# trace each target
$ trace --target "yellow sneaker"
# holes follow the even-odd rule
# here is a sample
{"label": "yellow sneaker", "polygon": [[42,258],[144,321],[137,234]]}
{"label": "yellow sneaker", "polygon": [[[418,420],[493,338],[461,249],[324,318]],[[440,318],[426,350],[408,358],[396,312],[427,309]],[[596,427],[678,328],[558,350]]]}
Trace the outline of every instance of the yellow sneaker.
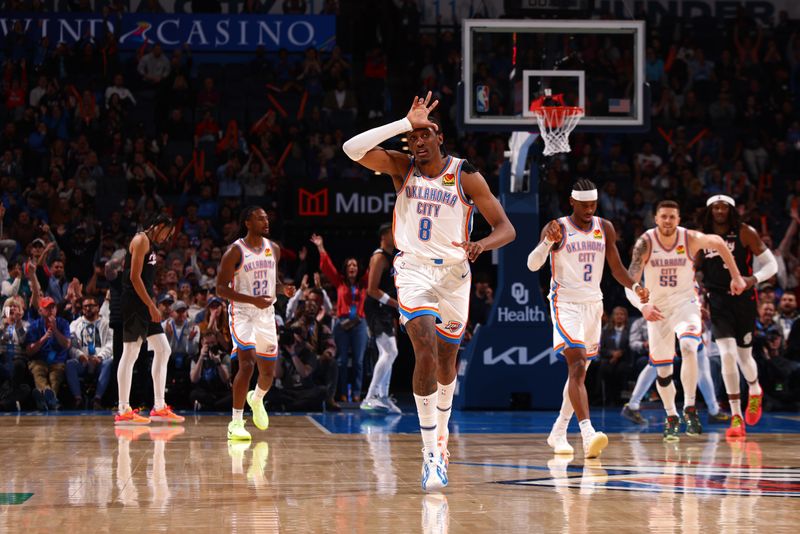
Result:
{"label": "yellow sneaker", "polygon": [[139,409],[128,409],[127,411],[121,414],[118,413],[115,417],[114,421],[115,425],[142,425],[149,424],[151,420],[149,418],[139,415]]}
{"label": "yellow sneaker", "polygon": [[150,419],[153,421],[163,422],[182,423],[185,421],[185,417],[178,415],[174,413],[169,405],[165,405],[163,409],[160,410],[152,409],[150,413]]}
{"label": "yellow sneaker", "polygon": [[250,441],[251,437],[250,433],[244,428],[245,421],[243,420],[235,421],[237,420],[231,420],[228,426],[228,435],[227,433],[228,440],[237,441]]}
{"label": "yellow sneaker", "polygon": [[255,401],[253,398],[255,391],[248,391],[246,398],[247,402],[251,409],[253,414],[253,422],[258,429],[265,430],[269,427],[269,419],[262,399],[261,401]]}

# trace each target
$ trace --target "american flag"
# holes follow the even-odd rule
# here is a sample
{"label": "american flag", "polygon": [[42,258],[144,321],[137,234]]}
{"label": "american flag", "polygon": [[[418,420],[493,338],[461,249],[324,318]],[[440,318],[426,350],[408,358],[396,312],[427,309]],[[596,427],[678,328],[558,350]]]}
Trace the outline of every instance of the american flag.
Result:
{"label": "american flag", "polygon": [[609,101],[609,112],[614,113],[630,113],[631,109],[631,103],[630,99],[618,99],[611,98]]}

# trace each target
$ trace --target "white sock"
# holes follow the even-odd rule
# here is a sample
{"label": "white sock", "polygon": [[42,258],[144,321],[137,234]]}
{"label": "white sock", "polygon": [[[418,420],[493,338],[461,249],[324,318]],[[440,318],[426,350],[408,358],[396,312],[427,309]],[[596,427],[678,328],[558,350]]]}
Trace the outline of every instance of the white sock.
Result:
{"label": "white sock", "polygon": [[[665,410],[668,416],[676,416],[678,415],[675,403],[676,391],[673,378],[667,387],[660,385],[657,380],[657,389]],[[658,366],[656,370],[659,377],[667,377],[673,374],[673,366],[671,365]]]}
{"label": "white sock", "polygon": [[261,389],[258,385],[255,386],[253,397],[254,401],[263,401],[263,399],[268,391],[269,390],[265,390]]}
{"label": "white sock", "polygon": [[717,344],[720,350],[721,364],[721,371],[725,387],[729,400],[732,415],[742,417],[741,405],[740,398],[733,399],[731,397],[740,395],[739,370],[736,363],[737,350],[734,338],[725,338],[717,340]]}
{"label": "white sock", "polygon": [[637,378],[635,386],[628,404],[631,409],[635,410],[639,410],[641,401],[650,389],[657,376],[656,368],[648,363],[642,370]]}
{"label": "white sock", "polygon": [[244,410],[242,409],[234,409],[236,408],[232,409],[232,420],[235,421],[242,421],[243,419],[243,414]]}
{"label": "white sock", "polygon": [[455,379],[450,384],[446,385],[438,383],[437,402],[437,442],[440,438],[446,440],[449,434],[448,424],[451,413],[452,403],[457,379]]}
{"label": "white sock", "polygon": [[591,423],[590,419],[585,419],[581,421],[580,420],[579,425],[580,431],[583,439],[586,439],[592,436],[596,432]]}
{"label": "white sock", "polygon": [[749,386],[749,395],[762,395],[762,390],[758,381],[758,370],[757,365],[752,355],[752,347],[737,347],[739,367]]}
{"label": "white sock", "polygon": [[680,347],[682,360],[681,373],[681,381],[684,391],[684,408],[691,406],[695,406],[698,377],[698,368],[697,353],[698,341],[689,337],[680,339]]}
{"label": "white sock", "polygon": [[434,451],[437,443],[437,411],[436,406],[438,391],[426,396],[414,395],[415,401],[417,408],[423,444],[427,452]]}
{"label": "white sock", "polygon": [[139,352],[141,345],[141,340],[131,342],[127,342],[123,343],[123,352],[118,366],[117,375],[119,394],[118,408],[120,415],[131,409],[129,405],[133,368],[138,358]]}
{"label": "white sock", "polygon": [[162,333],[147,337],[148,349],[154,351],[154,356],[151,368],[154,396],[154,410],[162,410],[165,406],[165,395],[168,364],[171,351],[166,335]]}

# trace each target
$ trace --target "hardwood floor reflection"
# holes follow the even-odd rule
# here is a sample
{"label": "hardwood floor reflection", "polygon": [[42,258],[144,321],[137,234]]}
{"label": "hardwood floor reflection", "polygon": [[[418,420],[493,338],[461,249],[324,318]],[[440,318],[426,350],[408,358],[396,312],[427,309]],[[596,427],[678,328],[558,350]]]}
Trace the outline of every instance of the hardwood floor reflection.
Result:
{"label": "hardwood floor reflection", "polygon": [[185,425],[115,428],[108,417],[87,416],[63,417],[0,417],[0,532],[36,532],[55,529],[62,532],[313,532],[360,533],[561,532],[753,532],[767,528],[774,532],[795,531],[800,504],[800,434],[755,434],[743,443],[727,443],[722,435],[714,432],[673,446],[663,444],[658,434],[612,434],[611,445],[600,460],[552,457],[541,434],[460,434],[451,437],[450,486],[441,494],[424,495],[420,489],[420,444],[417,434],[395,434],[392,419],[373,426],[368,420],[355,434],[330,434],[304,416],[272,416],[270,429],[263,433],[253,429],[253,443],[229,444],[225,441],[226,416],[189,417]]}

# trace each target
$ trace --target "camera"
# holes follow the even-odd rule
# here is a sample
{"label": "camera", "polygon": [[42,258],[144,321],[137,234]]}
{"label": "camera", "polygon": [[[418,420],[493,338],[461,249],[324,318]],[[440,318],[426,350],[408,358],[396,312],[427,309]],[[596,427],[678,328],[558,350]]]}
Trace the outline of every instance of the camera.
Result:
{"label": "camera", "polygon": [[295,341],[295,334],[302,336],[302,330],[296,327],[287,327],[289,328],[284,328],[279,337],[279,344],[283,346],[289,346],[294,345]]}

